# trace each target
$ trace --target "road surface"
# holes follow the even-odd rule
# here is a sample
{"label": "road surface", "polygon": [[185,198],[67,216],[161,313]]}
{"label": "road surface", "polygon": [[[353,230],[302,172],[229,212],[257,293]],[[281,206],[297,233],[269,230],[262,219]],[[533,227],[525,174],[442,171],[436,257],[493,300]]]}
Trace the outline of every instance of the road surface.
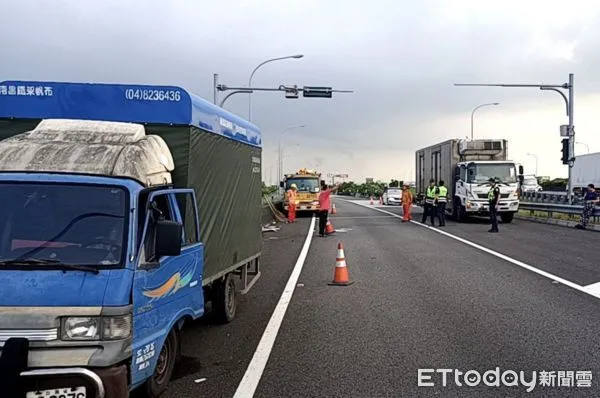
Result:
{"label": "road surface", "polygon": [[[184,353],[188,362],[166,396],[232,397],[242,382],[238,397],[303,397],[494,396],[600,396],[600,364],[598,323],[600,274],[595,256],[600,242],[598,234],[517,220],[509,225],[500,224],[500,234],[488,234],[486,223],[457,224],[449,220],[445,229],[433,229],[414,223],[400,223],[398,208],[374,209],[364,203],[351,203],[335,198],[338,214],[331,216],[337,235],[324,238],[314,236],[304,259],[300,254],[311,220],[302,218],[298,224],[283,225],[275,240],[265,240],[264,276],[240,305],[238,317],[232,324],[216,327],[204,323],[188,329]],[[534,387],[518,381],[511,387],[502,386],[502,381],[510,383],[510,373],[505,373],[498,387],[466,386],[464,373],[471,370],[481,373],[498,368],[499,377],[506,371],[523,372],[524,380],[530,384],[536,371]],[[344,244],[346,260],[354,284],[346,287],[327,286],[333,275],[338,241]],[[454,373],[448,374],[445,388],[440,373],[423,372],[421,381],[435,386],[418,386],[419,369],[457,369],[463,373],[457,387]],[[298,274],[289,305],[276,306],[288,279]],[[268,322],[274,312],[283,319],[280,325]],[[591,372],[591,387],[583,387]],[[573,387],[556,387],[572,380]],[[554,387],[540,386],[547,379]]]}

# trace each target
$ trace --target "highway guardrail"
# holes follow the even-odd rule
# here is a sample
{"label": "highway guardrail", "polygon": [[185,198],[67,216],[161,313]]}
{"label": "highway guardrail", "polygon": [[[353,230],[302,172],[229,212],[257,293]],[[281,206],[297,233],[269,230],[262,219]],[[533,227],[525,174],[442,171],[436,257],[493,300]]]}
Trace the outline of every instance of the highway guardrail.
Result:
{"label": "highway guardrail", "polygon": [[[583,205],[570,205],[566,204],[546,203],[520,202],[519,206],[519,210],[527,210],[533,212],[537,211],[549,213],[550,217],[554,213],[573,215],[581,215],[583,210]],[[600,217],[600,208],[596,206],[593,216],[596,217]]]}
{"label": "highway guardrail", "polygon": [[[540,192],[528,192],[522,193],[520,199],[521,203],[537,203],[560,204],[569,204],[567,192],[562,192],[542,191]],[[578,204],[582,202],[582,197],[577,196],[573,196],[573,200],[574,204]]]}

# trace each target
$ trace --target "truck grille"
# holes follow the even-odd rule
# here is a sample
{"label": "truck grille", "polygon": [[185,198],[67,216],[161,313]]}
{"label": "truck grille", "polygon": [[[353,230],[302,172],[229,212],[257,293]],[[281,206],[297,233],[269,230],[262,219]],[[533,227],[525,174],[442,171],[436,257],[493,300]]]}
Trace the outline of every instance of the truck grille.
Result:
{"label": "truck grille", "polygon": [[[478,196],[479,199],[486,199],[488,198],[487,194],[485,194],[479,193]],[[505,193],[503,194],[501,194],[500,197],[501,199],[505,199],[509,197],[509,194]]]}
{"label": "truck grille", "polygon": [[25,330],[11,329],[6,329],[0,330],[0,347],[4,346],[4,343],[10,338],[25,338],[31,341],[50,341],[57,340],[58,336],[58,329],[29,329]]}

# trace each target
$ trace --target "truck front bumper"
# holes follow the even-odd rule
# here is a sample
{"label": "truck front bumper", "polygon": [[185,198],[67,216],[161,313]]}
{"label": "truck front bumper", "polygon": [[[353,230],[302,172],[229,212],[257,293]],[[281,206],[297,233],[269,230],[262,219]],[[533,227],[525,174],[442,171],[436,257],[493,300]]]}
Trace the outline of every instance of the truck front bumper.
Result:
{"label": "truck front bumper", "polygon": [[0,385],[0,391],[11,397],[27,397],[29,393],[37,397],[44,397],[48,395],[35,395],[36,392],[62,390],[66,392],[66,396],[73,396],[77,398],[129,398],[128,367],[124,364],[106,368],[63,367],[45,368],[27,368],[27,362],[29,354],[29,345],[27,339],[10,339],[5,342],[0,359],[0,370],[2,374]]}
{"label": "truck front bumper", "polygon": [[[319,205],[317,204],[305,203],[301,203],[297,205],[296,206],[296,211],[318,211],[319,209]],[[287,212],[289,210],[289,206],[285,204],[284,208]]]}
{"label": "truck front bumper", "polygon": [[[467,201],[466,212],[470,214],[483,215],[489,215],[489,203],[485,202]],[[499,204],[498,213],[507,212],[517,212],[519,205],[519,200],[501,200]]]}

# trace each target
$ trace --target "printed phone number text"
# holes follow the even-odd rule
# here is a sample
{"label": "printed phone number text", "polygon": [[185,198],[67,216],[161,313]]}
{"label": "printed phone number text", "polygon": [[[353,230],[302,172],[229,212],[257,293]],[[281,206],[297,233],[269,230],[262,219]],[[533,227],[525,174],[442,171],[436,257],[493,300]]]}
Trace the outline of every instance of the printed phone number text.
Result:
{"label": "printed phone number text", "polygon": [[150,89],[146,90],[138,89],[127,89],[125,92],[125,96],[127,100],[157,101],[164,101],[179,102],[181,99],[181,95],[180,91],[176,90],[160,90]]}

